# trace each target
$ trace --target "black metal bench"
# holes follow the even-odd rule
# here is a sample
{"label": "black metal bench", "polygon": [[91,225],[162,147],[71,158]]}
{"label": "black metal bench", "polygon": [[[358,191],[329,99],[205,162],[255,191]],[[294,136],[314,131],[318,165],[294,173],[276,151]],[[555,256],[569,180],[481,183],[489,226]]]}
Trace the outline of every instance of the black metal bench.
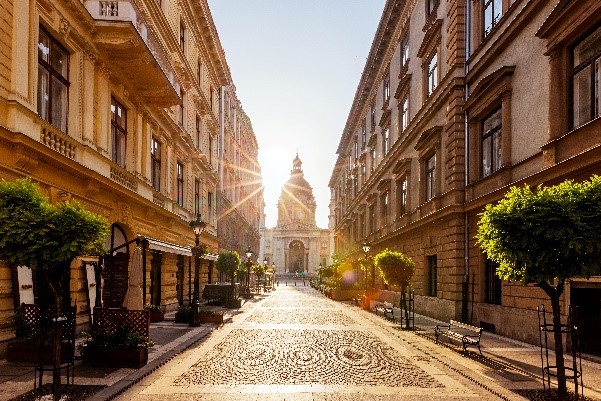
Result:
{"label": "black metal bench", "polygon": [[391,319],[393,315],[393,309],[394,305],[392,303],[384,302],[385,303],[377,304],[374,308],[377,315],[380,315],[388,319]]}
{"label": "black metal bench", "polygon": [[481,355],[480,343],[482,331],[482,328],[451,320],[448,325],[435,325],[435,342],[438,343],[439,336],[444,336],[448,338],[450,343],[452,339],[461,342],[464,351],[465,353],[468,346],[477,347]]}

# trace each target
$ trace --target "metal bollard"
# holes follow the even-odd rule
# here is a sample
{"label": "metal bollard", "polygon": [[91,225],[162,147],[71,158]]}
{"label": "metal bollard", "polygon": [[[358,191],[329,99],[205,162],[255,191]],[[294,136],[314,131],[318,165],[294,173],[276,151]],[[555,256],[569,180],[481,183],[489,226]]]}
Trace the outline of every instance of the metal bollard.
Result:
{"label": "metal bollard", "polygon": [[200,326],[200,307],[199,300],[195,299],[192,304],[191,307],[191,320],[189,324],[189,327],[196,327]]}
{"label": "metal bollard", "polygon": [[294,283],[295,287],[297,284],[296,280]]}
{"label": "metal bollard", "polygon": [[287,287],[287,280],[285,283]]}

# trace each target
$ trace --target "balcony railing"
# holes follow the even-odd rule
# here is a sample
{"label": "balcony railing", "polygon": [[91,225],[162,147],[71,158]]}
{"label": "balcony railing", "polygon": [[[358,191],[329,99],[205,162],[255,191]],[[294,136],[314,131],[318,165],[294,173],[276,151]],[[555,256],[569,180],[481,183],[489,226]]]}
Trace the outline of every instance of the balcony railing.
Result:
{"label": "balcony railing", "polygon": [[103,0],[99,1],[100,11],[100,15],[102,16],[117,17],[119,16],[119,1],[101,1]]}
{"label": "balcony railing", "polygon": [[71,159],[75,159],[77,146],[76,147],[76,142],[67,135],[61,132],[53,127],[49,126],[43,126],[41,130],[40,141],[45,145],[59,153],[64,156]]}

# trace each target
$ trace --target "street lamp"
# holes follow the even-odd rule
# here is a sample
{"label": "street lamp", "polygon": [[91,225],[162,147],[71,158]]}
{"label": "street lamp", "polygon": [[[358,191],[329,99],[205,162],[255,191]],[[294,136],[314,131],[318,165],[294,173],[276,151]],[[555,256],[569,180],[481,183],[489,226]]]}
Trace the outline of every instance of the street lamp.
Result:
{"label": "street lamp", "polygon": [[251,259],[253,255],[253,253],[249,245],[248,248],[246,252],[247,261],[246,262],[247,269],[246,280],[246,294],[247,298],[250,298],[250,273],[252,265],[252,261]]}
{"label": "street lamp", "polygon": [[[366,262],[367,262],[368,258],[368,254],[371,248],[370,244],[366,241],[364,241],[362,247],[364,253]],[[364,271],[365,283],[365,291],[367,291],[367,265]]]}
{"label": "street lamp", "polygon": [[193,252],[195,261],[194,284],[194,290],[192,302],[192,315],[190,323],[190,326],[197,326],[200,324],[199,317],[199,290],[200,284],[199,280],[200,270],[200,258],[202,253],[200,245],[200,236],[207,224],[201,218],[200,214],[197,214],[196,219],[190,222],[189,224],[195,235],[195,246]]}

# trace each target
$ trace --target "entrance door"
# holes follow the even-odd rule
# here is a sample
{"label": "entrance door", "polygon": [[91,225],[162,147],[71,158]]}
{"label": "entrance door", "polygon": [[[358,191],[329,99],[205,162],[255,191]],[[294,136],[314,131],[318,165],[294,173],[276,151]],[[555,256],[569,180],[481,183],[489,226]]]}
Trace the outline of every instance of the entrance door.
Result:
{"label": "entrance door", "polygon": [[570,299],[572,308],[577,307],[577,323],[579,334],[581,352],[601,356],[601,341],[599,341],[599,332],[601,329],[601,288],[571,288],[570,293]]}
{"label": "entrance door", "polygon": [[151,272],[150,270],[151,282],[150,294],[151,296],[150,303],[153,305],[161,305],[161,272],[162,256],[162,252],[153,250],[151,254],[152,256],[150,263],[151,265]]}
{"label": "entrance door", "polygon": [[298,240],[290,242],[289,249],[289,272],[296,274],[303,273],[305,269],[304,263],[305,253],[305,248],[303,242]]}
{"label": "entrance door", "polygon": [[102,270],[102,277],[104,281],[102,295],[103,306],[111,308],[121,308],[127,291],[128,283],[129,247],[126,245],[128,241],[124,230],[117,224],[113,224],[111,228],[111,236],[108,245],[109,254],[105,257],[104,266]]}

